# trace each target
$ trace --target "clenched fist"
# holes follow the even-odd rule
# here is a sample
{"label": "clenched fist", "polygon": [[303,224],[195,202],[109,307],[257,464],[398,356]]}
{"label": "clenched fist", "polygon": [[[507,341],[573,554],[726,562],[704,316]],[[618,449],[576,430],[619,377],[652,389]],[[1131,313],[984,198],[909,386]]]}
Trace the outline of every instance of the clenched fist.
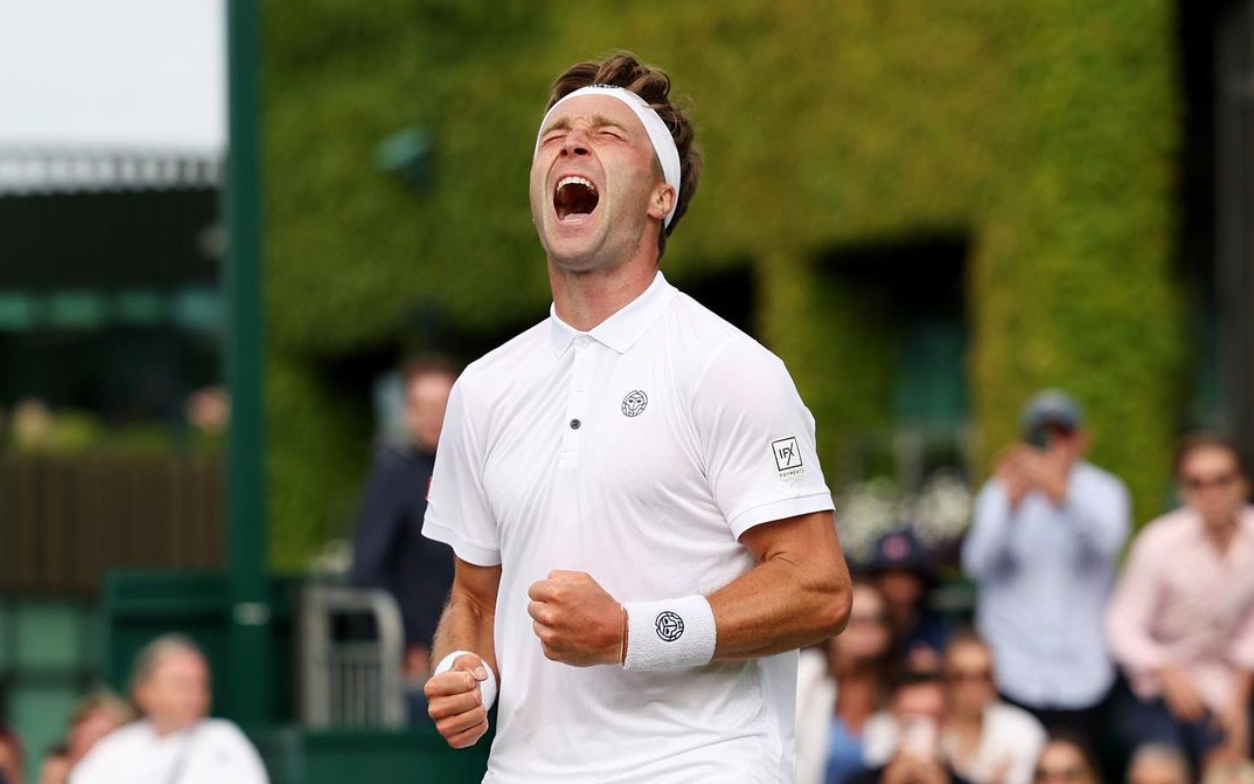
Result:
{"label": "clenched fist", "polygon": [[427,681],[424,690],[428,703],[428,712],[440,733],[453,748],[464,748],[475,744],[488,730],[487,710],[484,706],[480,683],[488,678],[487,666],[478,656],[468,653],[458,657],[449,671],[434,676]]}
{"label": "clenched fist", "polygon": [[587,573],[555,570],[545,579],[533,584],[527,592],[531,600],[527,610],[533,619],[533,628],[542,645],[545,656],[551,660],[579,667],[621,663],[624,649],[624,624],[622,607]]}

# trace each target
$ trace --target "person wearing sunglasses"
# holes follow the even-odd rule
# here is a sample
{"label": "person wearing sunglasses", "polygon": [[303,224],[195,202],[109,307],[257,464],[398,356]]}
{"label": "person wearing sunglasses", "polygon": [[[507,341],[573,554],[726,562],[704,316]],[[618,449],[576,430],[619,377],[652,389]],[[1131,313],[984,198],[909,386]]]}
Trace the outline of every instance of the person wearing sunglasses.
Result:
{"label": "person wearing sunglasses", "polygon": [[895,657],[893,635],[886,598],[874,583],[861,579],[853,582],[851,615],[845,631],[821,645],[802,651],[799,662],[796,722],[798,784],[845,784],[865,770],[863,734],[866,723],[883,706]]}
{"label": "person wearing sunglasses", "polygon": [[1250,475],[1238,447],[1223,438],[1203,434],[1185,439],[1178,449],[1174,468],[1183,507],[1149,523],[1136,540],[1109,609],[1107,624],[1111,650],[1127,675],[1133,693],[1119,711],[1120,730],[1129,744],[1160,743],[1181,747],[1195,766],[1222,758],[1248,757],[1250,749],[1250,697],[1254,674],[1254,508],[1249,505]]}
{"label": "person wearing sunglasses", "polygon": [[974,784],[1031,784],[1034,767],[1047,739],[1045,728],[1028,712],[999,699],[994,682],[994,661],[991,649],[975,632],[967,630],[954,634],[946,647],[942,673],[947,693],[947,711],[942,744],[947,757],[957,772]]}

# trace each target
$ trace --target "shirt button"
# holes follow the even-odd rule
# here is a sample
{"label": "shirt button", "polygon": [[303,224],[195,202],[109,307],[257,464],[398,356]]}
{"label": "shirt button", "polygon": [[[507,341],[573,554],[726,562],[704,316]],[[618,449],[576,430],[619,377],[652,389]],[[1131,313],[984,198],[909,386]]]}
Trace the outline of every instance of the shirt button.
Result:
{"label": "shirt button", "polygon": [[577,418],[570,421],[569,425],[572,430],[578,430],[581,426],[581,421]]}
{"label": "shirt button", "polygon": [[580,347],[585,347],[590,343],[590,338],[586,336],[582,335],[576,338],[576,345]]}

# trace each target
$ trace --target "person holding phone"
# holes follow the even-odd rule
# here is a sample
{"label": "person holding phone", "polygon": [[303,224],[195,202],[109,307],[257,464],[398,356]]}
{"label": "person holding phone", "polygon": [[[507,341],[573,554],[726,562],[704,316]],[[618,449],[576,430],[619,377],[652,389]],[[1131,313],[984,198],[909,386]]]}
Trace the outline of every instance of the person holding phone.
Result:
{"label": "person holding phone", "polygon": [[942,747],[942,739],[947,703],[946,693],[939,671],[907,669],[898,674],[888,710],[876,715],[867,724],[864,749],[865,759],[871,769],[851,779],[849,784],[970,784],[953,770]]}
{"label": "person holding phone", "polygon": [[963,570],[979,585],[975,626],[994,653],[996,684],[1004,699],[1033,713],[1050,731],[1062,730],[1093,738],[1102,732],[1104,705],[1116,675],[1106,643],[1103,618],[1114,577],[1115,560],[1129,533],[1130,502],[1126,485],[1117,477],[1083,460],[1091,441],[1078,404],[1064,392],[1049,389],[1030,399],[1021,418],[1023,441],[1006,447],[997,459],[994,474],[977,496],[973,521],[962,551]]}

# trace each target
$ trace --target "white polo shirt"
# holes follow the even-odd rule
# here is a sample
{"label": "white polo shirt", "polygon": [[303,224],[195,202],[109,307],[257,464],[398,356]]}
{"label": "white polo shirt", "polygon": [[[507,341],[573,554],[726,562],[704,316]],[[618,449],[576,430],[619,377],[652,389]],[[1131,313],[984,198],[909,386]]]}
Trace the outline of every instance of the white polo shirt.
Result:
{"label": "white polo shirt", "polygon": [[586,571],[620,603],[711,593],[748,571],[755,561],[737,537],[760,523],[834,508],[814,451],[814,424],[782,362],[761,345],[667,283],[660,273],[644,294],[586,334],[552,316],[469,366],[452,390],[442,432],[423,532],[474,564],[503,566],[494,630],[500,681],[497,727],[485,782],[496,784],[688,784],[705,781],[790,784],[794,779],[793,731],[797,652],[752,661],[664,671],[628,672],[617,666],[578,668],[546,660],[527,612],[527,588],[556,569]]}

